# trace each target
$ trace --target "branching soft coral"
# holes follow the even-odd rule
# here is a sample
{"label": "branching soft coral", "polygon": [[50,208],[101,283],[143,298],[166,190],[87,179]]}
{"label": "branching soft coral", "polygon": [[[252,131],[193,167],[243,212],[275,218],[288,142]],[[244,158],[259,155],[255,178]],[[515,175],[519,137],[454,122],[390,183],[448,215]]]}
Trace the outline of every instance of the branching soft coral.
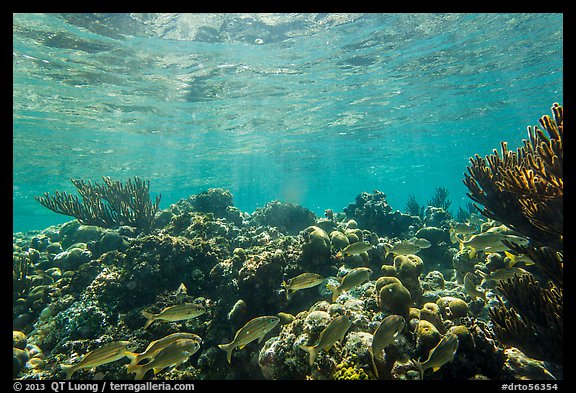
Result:
{"label": "branching soft coral", "polygon": [[483,159],[477,155],[472,159],[464,181],[469,190],[468,196],[485,207],[481,213],[489,218],[499,221],[528,237],[531,241],[558,251],[563,249],[563,108],[555,102],[552,108],[554,119],[544,115],[539,121],[542,129],[537,126],[528,128],[528,140],[524,140],[524,145],[515,152],[508,150],[506,141],[501,143],[501,157],[495,149],[492,154]]}

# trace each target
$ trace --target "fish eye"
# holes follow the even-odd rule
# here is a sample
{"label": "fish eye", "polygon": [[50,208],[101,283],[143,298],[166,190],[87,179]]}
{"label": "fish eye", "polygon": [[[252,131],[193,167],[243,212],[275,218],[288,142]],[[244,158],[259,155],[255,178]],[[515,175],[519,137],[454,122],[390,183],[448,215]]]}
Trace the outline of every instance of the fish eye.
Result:
{"label": "fish eye", "polygon": [[132,351],[136,350],[137,346],[135,343],[131,343],[129,344],[128,344],[126,348],[128,349],[126,350]]}

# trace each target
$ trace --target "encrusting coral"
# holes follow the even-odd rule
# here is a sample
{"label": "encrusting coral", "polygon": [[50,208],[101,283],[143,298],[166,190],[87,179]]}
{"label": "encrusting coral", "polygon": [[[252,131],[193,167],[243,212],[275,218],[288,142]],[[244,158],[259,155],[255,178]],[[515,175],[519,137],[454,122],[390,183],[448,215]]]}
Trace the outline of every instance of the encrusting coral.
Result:
{"label": "encrusting coral", "polygon": [[144,232],[149,232],[160,203],[161,195],[157,196],[154,204],[149,197],[149,181],[143,181],[137,177],[130,179],[124,184],[120,181],[114,181],[105,176],[103,180],[105,184],[94,184],[90,181],[85,181],[81,179],[71,179],[82,199],[81,203],[78,196],[57,191],[52,196],[45,192],[43,196],[36,196],[35,199],[44,206],[57,213],[75,217],[81,223],[87,225],[93,225],[106,228],[116,228],[123,225],[133,226]]}

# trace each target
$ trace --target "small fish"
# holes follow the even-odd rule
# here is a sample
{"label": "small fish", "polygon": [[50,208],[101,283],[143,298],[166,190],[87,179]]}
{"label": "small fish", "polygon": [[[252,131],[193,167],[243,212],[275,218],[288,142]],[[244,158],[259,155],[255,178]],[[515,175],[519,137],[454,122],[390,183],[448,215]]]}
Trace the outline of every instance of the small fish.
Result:
{"label": "small fish", "polygon": [[472,274],[471,273],[467,273],[464,278],[464,288],[467,295],[471,297],[473,301],[477,299],[476,298],[480,297],[481,298],[486,302],[486,295],[484,290],[478,289],[472,278]]}
{"label": "small fish", "polygon": [[477,226],[477,227],[486,222],[485,218],[482,216],[475,213],[472,213],[468,219],[466,220],[469,225]]}
{"label": "small fish", "polygon": [[[484,248],[483,251],[487,253],[504,252],[509,251],[509,247],[500,240],[500,243]],[[519,236],[511,235],[503,235],[502,240],[505,240],[515,244],[522,245],[526,245],[529,243],[528,239]]]}
{"label": "small fish", "polygon": [[231,362],[231,356],[233,349],[237,347],[241,349],[249,343],[257,339],[259,344],[262,341],[263,337],[279,323],[280,318],[276,316],[260,316],[262,317],[257,317],[251,320],[236,332],[233,341],[227,344],[219,344],[218,346],[227,353],[227,359],[230,364]]}
{"label": "small fish", "polygon": [[400,255],[404,255],[415,254],[421,250],[420,247],[408,241],[401,241],[394,244],[386,251],[385,256],[386,258],[389,254]]}
{"label": "small fish", "polygon": [[501,244],[501,240],[503,239],[504,235],[496,232],[484,232],[479,234],[473,235],[467,240],[462,240],[456,236],[457,241],[460,243],[460,249],[462,250],[466,247],[477,249],[483,249],[487,247],[494,246]]}
{"label": "small fish", "polygon": [[164,309],[158,314],[152,314],[145,311],[140,312],[147,320],[144,326],[144,330],[152,323],[157,320],[169,321],[171,322],[185,320],[193,318],[203,314],[206,312],[206,309],[201,305],[189,303],[184,303],[182,304],[168,307]]}
{"label": "small fish", "polygon": [[390,315],[383,319],[374,334],[370,351],[373,366],[376,376],[378,376],[378,370],[374,358],[378,357],[383,350],[394,341],[397,336],[403,329],[405,325],[405,321],[403,317],[398,315]]}
{"label": "small fish", "polygon": [[136,365],[129,371],[136,374],[134,380],[141,380],[149,369],[153,369],[155,375],[167,367],[174,367],[185,362],[191,356],[199,350],[200,346],[200,342],[195,339],[178,339],[158,351],[157,351],[153,359],[148,363],[141,365]]}
{"label": "small fish", "polygon": [[372,272],[372,270],[368,268],[364,267],[359,267],[351,270],[343,278],[341,282],[338,287],[328,284],[327,288],[332,291],[332,301],[335,301],[338,297],[343,291],[349,290],[361,284],[369,279]]}
{"label": "small fish", "polygon": [[335,343],[343,338],[350,327],[352,323],[350,316],[341,315],[330,322],[330,323],[320,334],[318,344],[310,346],[304,345],[300,345],[300,348],[309,353],[309,362],[312,366],[318,354],[322,350],[329,350]]}
{"label": "small fish", "polygon": [[421,375],[421,379],[423,379],[424,371],[429,368],[432,368],[435,373],[440,368],[445,364],[453,360],[455,354],[458,348],[459,342],[458,337],[452,333],[447,333],[441,340],[436,347],[429,352],[429,357],[425,362],[421,363],[417,361],[413,361],[419,370]]}
{"label": "small fish", "polygon": [[530,274],[529,272],[521,268],[517,267],[511,267],[509,268],[505,268],[494,271],[489,274],[487,274],[479,270],[475,271],[482,277],[481,286],[486,282],[490,281],[505,280],[512,277],[517,274]]}
{"label": "small fish", "polygon": [[374,334],[371,348],[374,355],[379,355],[382,350],[383,350],[394,341],[397,336],[403,329],[405,325],[405,321],[403,317],[399,315],[390,315],[383,319]]}
{"label": "small fish", "polygon": [[369,250],[373,247],[370,243],[362,241],[360,241],[348,245],[337,254],[337,258],[344,256],[345,257],[360,254]]}
{"label": "small fish", "polygon": [[103,346],[88,353],[83,357],[81,361],[73,365],[68,365],[62,364],[61,369],[65,372],[67,380],[70,379],[75,372],[80,369],[89,369],[94,368],[100,365],[116,361],[121,359],[126,356],[126,352],[132,352],[136,347],[134,344],[128,341],[117,341],[104,344]]}
{"label": "small fish", "polygon": [[427,239],[423,238],[414,238],[410,240],[413,244],[417,246],[421,249],[425,249],[430,247],[431,246],[431,242]]}
{"label": "small fish", "polygon": [[515,231],[505,225],[500,225],[498,226],[493,226],[486,230],[486,232],[494,232],[499,233],[505,235],[518,235],[518,232]]}
{"label": "small fish", "polygon": [[283,280],[282,285],[285,289],[287,299],[289,294],[297,291],[303,289],[314,287],[320,284],[324,281],[323,277],[317,274],[313,273],[303,273],[291,279],[287,283]]}
{"label": "small fish", "polygon": [[464,235],[468,234],[472,234],[478,231],[476,227],[475,226],[463,223],[458,223],[454,224],[450,223],[450,227],[451,231],[453,231],[459,234],[463,234]]}
{"label": "small fish", "polygon": [[510,261],[508,266],[511,267],[520,262],[524,263],[526,266],[530,266],[535,264],[535,262],[525,254],[514,255],[508,251],[503,251]]}
{"label": "small fish", "polygon": [[202,339],[198,335],[191,333],[182,332],[180,333],[174,333],[167,336],[161,339],[153,341],[148,345],[144,352],[141,353],[127,352],[126,355],[131,361],[127,366],[128,373],[132,373],[138,363],[145,359],[149,359],[154,357],[158,351],[166,347],[171,344],[175,341],[179,339],[194,339],[201,343],[202,343]]}
{"label": "small fish", "polygon": [[184,301],[187,295],[187,287],[183,284],[185,283],[181,283],[177,290],[176,289],[175,298],[177,303],[180,304]]}

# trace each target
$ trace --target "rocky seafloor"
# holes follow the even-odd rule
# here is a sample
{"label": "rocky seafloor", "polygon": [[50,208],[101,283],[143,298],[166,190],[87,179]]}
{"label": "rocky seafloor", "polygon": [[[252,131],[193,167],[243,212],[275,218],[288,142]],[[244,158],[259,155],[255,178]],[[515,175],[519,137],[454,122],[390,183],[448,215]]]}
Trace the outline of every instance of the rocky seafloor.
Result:
{"label": "rocky seafloor", "polygon": [[[382,192],[362,193],[341,212],[327,211],[326,217],[319,217],[302,206],[273,201],[249,215],[233,206],[233,196],[226,190],[212,189],[182,200],[157,213],[151,234],[138,234],[131,226],[112,229],[83,225],[74,220],[39,231],[13,233],[13,377],[19,379],[64,379],[61,364],[76,364],[87,353],[113,341],[131,341],[141,353],[150,342],[176,332],[192,332],[203,339],[199,350],[178,366],[145,375],[144,379],[176,380],[297,379],[378,379],[401,380],[424,379],[454,380],[473,379],[558,379],[557,371],[542,361],[529,358],[516,348],[503,346],[492,332],[488,309],[498,294],[495,282],[485,282],[486,300],[467,296],[463,286],[464,275],[477,269],[487,274],[504,266],[502,254],[468,254],[452,242],[450,234],[451,215],[439,207],[427,206],[423,218],[391,210]],[[261,340],[233,350],[230,364],[219,345],[232,341],[237,330],[254,317],[281,315],[280,323]],[[327,350],[320,351],[312,366],[301,345],[313,345],[331,321],[346,314],[352,322],[344,337]],[[392,314],[402,315],[406,323],[404,328],[373,364],[370,351],[373,335],[381,320]],[[453,359],[435,371],[429,368],[421,375],[413,360],[424,361],[445,334],[456,333],[460,345]],[[207,312],[197,317],[175,322],[156,321],[145,329],[143,311],[154,313],[183,301],[204,306]],[[117,361],[75,371],[72,379],[134,379],[127,371],[128,357]],[[354,268],[364,266],[373,270],[369,280],[343,293],[334,301],[329,287]],[[431,244],[405,263],[385,250],[397,240],[424,238]],[[316,273],[327,279],[322,284],[287,295],[282,283],[304,272]],[[341,249],[360,240],[371,244],[369,251],[356,255],[342,256]],[[187,289],[186,293],[177,290],[183,284]]]}

